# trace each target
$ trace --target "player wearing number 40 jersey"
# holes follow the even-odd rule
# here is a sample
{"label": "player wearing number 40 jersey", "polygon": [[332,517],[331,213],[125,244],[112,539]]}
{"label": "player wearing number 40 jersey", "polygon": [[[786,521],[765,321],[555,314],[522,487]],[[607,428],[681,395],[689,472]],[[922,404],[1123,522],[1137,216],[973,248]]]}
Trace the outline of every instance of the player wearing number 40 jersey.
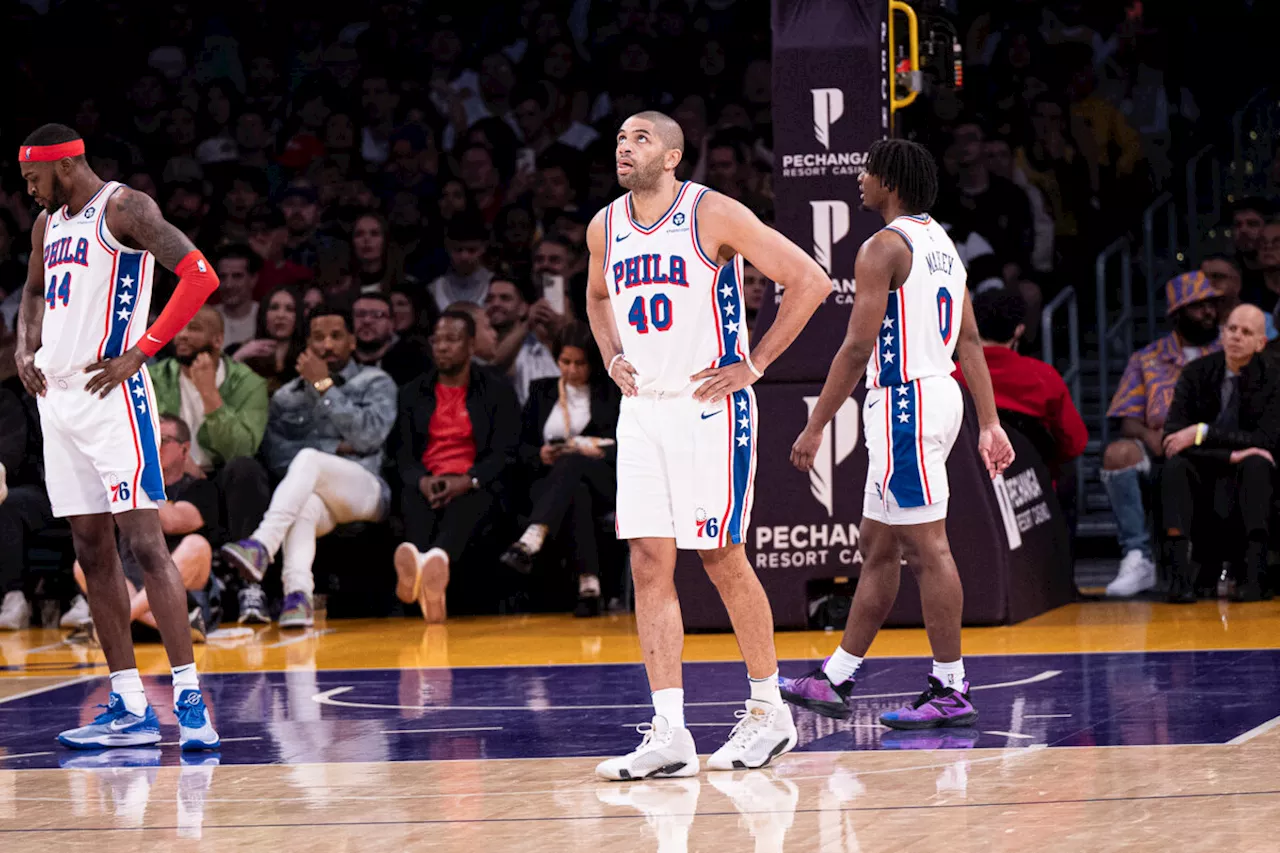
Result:
{"label": "player wearing number 40 jersey", "polygon": [[[753,494],[757,436],[756,402],[751,386],[791,343],[831,289],[829,280],[813,260],[734,200],[673,176],[684,149],[680,127],[664,113],[642,112],[626,120],[617,134],[615,156],[619,183],[630,191],[596,215],[587,231],[590,254],[588,308],[591,326],[610,375],[625,394],[617,432],[617,525],[619,537],[630,541],[639,635],[656,713],[636,751],[599,764],[598,774],[612,780],[694,775],[700,766],[693,740],[684,722],[681,662],[683,627],[673,579],[677,549],[697,549],[730,614],[747,667],[751,696],[728,740],[708,761],[712,769],[758,768],[796,745],[796,729],[778,691],[772,619],[768,600],[743,550]],[[777,318],[755,347],[749,347],[742,287],[743,258],[785,289]]]}
{"label": "player wearing number 40 jersey", "polygon": [[[86,163],[84,141],[69,127],[50,123],[30,134],[17,153],[29,194],[43,208],[32,229],[32,249],[17,331],[16,361],[23,385],[37,398],[43,432],[46,484],[55,516],[69,518],[76,554],[84,573],[93,622],[110,670],[111,692],[106,711],[88,725],[62,732],[57,739],[67,747],[89,749],[157,744],[161,739],[157,717],[148,705],[136,666],[130,636],[130,604],[116,545],[116,527],[142,567],[147,595],[173,669],[174,707],[182,749],[212,749],[220,745],[199,690],[184,588],[165,543],[157,505],[165,499],[153,390],[144,364],[189,321],[219,282],[210,265],[182,232],[164,220],[153,200],[118,183],[102,181]],[[181,276],[176,292],[155,323],[148,327],[152,273],[157,262]]]}
{"label": "player wearing number 40 jersey", "polygon": [[949,491],[945,464],[959,431],[963,412],[962,396],[951,375],[956,351],[974,397],[981,429],[978,450],[992,478],[1013,462],[1013,450],[998,420],[993,392],[966,289],[966,273],[951,239],[927,213],[937,192],[936,164],[925,148],[904,140],[882,140],[872,145],[860,183],[864,208],[880,213],[887,225],[863,244],[854,263],[858,290],[847,333],[806,427],[794,444],[791,461],[802,470],[810,469],[824,430],[866,369],[868,392],[863,408],[869,463],[859,544],[864,560],[842,643],[823,665],[806,676],[781,681],[785,699],[829,716],[846,717],[855,674],[898,594],[901,556],[906,549],[920,589],[923,616],[935,659],[927,688],[913,703],[881,716],[881,722],[893,728],[912,729],[971,725],[976,721],[960,651],[963,593],[945,531]]}

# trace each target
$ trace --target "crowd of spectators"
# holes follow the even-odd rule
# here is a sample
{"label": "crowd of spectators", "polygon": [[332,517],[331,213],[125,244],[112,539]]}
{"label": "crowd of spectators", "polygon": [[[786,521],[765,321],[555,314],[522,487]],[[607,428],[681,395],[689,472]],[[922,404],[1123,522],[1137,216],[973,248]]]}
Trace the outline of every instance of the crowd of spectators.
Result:
{"label": "crowd of spectators", "polygon": [[[262,622],[276,610],[261,585],[278,562],[281,624],[304,625],[313,617],[316,538],[349,524],[390,524],[396,535],[397,594],[441,620],[458,586],[473,590],[464,607],[489,607],[529,572],[560,571],[584,616],[604,609],[613,479],[611,438],[618,403],[585,329],[586,223],[617,194],[612,139],[621,119],[643,108],[663,108],[681,123],[687,148],[678,173],[737,198],[771,223],[773,211],[768,4],[760,0],[529,0],[501,6],[380,2],[358,10],[238,0],[217,4],[191,1],[155,9],[141,22],[125,3],[2,3],[9,23],[0,44],[60,44],[59,52],[21,50],[0,136],[0,346],[0,366],[15,319],[34,212],[7,154],[30,128],[54,118],[83,134],[94,171],[148,193],[215,263],[222,285],[214,298],[152,366],[174,496],[205,482],[214,490],[172,502],[182,512],[164,528],[192,553],[189,582],[238,584],[240,618]],[[1029,432],[1061,486],[1085,443],[1081,420],[1052,367],[1031,363],[1043,299],[1078,278],[1097,245],[1131,222],[1152,189],[1167,186],[1183,146],[1193,141],[1198,99],[1166,61],[1170,43],[1133,3],[1008,0],[965,20],[965,89],[938,88],[905,118],[904,129],[933,147],[944,174],[935,216],[949,228],[967,266],[1003,415]],[[1280,298],[1280,228],[1260,201],[1234,209],[1235,252],[1206,259],[1200,279],[1170,289],[1175,330],[1159,351],[1134,355],[1159,377],[1125,378],[1124,435],[1140,441],[1108,448],[1105,466],[1127,556],[1146,575],[1154,571],[1139,477],[1164,452],[1161,431],[1182,363],[1215,347],[1216,323],[1244,300],[1271,312]],[[0,506],[0,627],[24,618],[23,544],[51,524],[39,466],[39,427],[31,401],[12,378],[0,390],[1,453],[10,495]],[[129,55],[71,76],[51,63],[69,55],[94,55],[103,44],[130,44]],[[753,320],[770,284],[746,268],[748,320]],[[465,569],[468,544],[498,540],[493,556]],[[82,598],[66,614],[71,626],[88,618]],[[173,280],[158,270],[156,308]]]}

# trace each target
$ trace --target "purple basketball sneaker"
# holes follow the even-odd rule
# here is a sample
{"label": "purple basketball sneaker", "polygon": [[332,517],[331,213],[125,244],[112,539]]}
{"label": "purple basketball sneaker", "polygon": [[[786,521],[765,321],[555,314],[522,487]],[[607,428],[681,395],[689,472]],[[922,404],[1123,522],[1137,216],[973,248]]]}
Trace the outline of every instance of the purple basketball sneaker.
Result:
{"label": "purple basketball sneaker", "polygon": [[779,688],[783,699],[797,706],[806,708],[826,717],[843,720],[850,716],[848,701],[854,686],[854,679],[850,678],[839,685],[833,685],[821,666],[803,676],[796,678],[779,677]]}
{"label": "purple basketball sneaker", "polygon": [[977,721],[979,715],[969,700],[969,684],[966,680],[961,691],[946,687],[931,675],[928,680],[929,688],[910,704],[879,716],[880,723],[894,729],[907,730],[970,726]]}

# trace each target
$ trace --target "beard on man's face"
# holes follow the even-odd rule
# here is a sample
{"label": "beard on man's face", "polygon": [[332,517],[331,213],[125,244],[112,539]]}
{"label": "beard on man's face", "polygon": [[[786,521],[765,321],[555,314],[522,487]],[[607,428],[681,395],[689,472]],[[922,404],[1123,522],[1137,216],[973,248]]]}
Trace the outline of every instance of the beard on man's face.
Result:
{"label": "beard on man's face", "polygon": [[1203,319],[1198,318],[1183,310],[1179,314],[1175,321],[1175,327],[1179,335],[1186,344],[1193,346],[1206,346],[1218,338],[1219,332],[1216,320],[1216,315],[1210,314]]}
{"label": "beard on man's face", "polygon": [[193,350],[189,353],[183,354],[176,351],[173,357],[181,366],[190,366],[201,353],[208,353],[213,354],[214,348],[212,344],[208,344],[200,349]]}

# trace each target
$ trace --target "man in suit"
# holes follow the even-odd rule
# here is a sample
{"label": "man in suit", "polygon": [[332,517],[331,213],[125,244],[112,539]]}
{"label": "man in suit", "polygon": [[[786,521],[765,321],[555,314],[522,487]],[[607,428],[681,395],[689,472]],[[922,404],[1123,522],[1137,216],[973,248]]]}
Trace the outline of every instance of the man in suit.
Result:
{"label": "man in suit", "polygon": [[[1206,511],[1218,517],[1238,514],[1245,532],[1244,564],[1236,595],[1238,600],[1255,601],[1270,594],[1265,573],[1276,454],[1280,451],[1280,363],[1262,352],[1266,346],[1265,315],[1258,307],[1245,304],[1234,309],[1222,330],[1222,350],[1186,365],[1177,383],[1165,426],[1164,449],[1167,460],[1161,482],[1165,526],[1172,545],[1171,602],[1195,602],[1198,566],[1192,562],[1192,534],[1207,545],[1222,537],[1202,538]],[[1196,500],[1198,494],[1212,499],[1212,504]]]}

